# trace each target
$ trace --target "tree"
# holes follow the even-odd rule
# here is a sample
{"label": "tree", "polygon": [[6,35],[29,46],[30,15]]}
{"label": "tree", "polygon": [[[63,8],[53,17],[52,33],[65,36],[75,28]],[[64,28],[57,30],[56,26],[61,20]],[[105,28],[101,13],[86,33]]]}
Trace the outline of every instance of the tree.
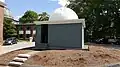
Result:
{"label": "tree", "polygon": [[49,20],[49,16],[46,12],[42,12],[42,14],[39,14],[39,19],[37,20],[42,21],[48,21]]}
{"label": "tree", "polygon": [[67,7],[70,7],[72,9],[78,14],[79,18],[85,18],[86,20],[86,27],[85,31],[86,35],[87,36],[91,35],[93,37],[98,37],[113,36],[117,36],[117,34],[120,34],[120,23],[119,25],[120,17],[120,4],[119,0],[73,0],[75,1],[70,0],[71,4]]}
{"label": "tree", "polygon": [[18,20],[22,23],[34,23],[32,22],[38,20],[38,14],[34,11],[29,10],[25,12],[25,14]]}
{"label": "tree", "polygon": [[3,34],[4,40],[6,38],[15,36],[17,33],[15,25],[12,23],[12,19],[4,17],[6,18],[4,18],[3,27]]}

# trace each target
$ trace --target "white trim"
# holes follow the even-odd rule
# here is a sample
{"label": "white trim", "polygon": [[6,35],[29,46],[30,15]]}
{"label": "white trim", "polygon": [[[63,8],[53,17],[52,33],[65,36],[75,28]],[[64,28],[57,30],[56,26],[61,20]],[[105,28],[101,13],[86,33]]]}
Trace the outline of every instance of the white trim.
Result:
{"label": "white trim", "polygon": [[73,19],[71,20],[67,20],[55,21],[35,21],[33,22],[37,25],[46,24],[64,24],[77,23],[82,23],[82,24],[85,29],[85,19]]}
{"label": "white trim", "polygon": [[82,48],[83,50],[85,46],[84,45],[84,28],[82,26]]}
{"label": "white trim", "polygon": [[20,29],[19,34],[23,34],[23,30],[21,30]]}
{"label": "white trim", "polygon": [[34,29],[33,34],[36,34],[36,30],[35,31]]}
{"label": "white trim", "polygon": [[31,31],[29,30],[24,31],[27,33],[25,34],[31,34]]}

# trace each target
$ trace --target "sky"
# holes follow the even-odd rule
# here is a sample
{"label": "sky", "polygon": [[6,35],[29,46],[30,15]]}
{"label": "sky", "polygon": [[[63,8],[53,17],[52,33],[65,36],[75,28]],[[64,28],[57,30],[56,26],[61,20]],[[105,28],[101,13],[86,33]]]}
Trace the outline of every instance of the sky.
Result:
{"label": "sky", "polygon": [[7,5],[7,6],[10,10],[12,15],[15,19],[17,19],[24,14],[25,11],[30,10],[36,11],[37,13],[48,12],[46,13],[51,14],[55,9],[60,7],[60,5],[59,5],[57,0],[7,0],[5,1]]}

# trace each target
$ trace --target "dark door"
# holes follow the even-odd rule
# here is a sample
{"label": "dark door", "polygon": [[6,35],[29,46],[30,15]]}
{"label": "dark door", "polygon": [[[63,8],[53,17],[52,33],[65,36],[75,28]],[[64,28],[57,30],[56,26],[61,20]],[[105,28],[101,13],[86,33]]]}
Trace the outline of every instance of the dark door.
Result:
{"label": "dark door", "polygon": [[48,24],[44,24],[42,25],[41,26],[41,43],[48,43]]}

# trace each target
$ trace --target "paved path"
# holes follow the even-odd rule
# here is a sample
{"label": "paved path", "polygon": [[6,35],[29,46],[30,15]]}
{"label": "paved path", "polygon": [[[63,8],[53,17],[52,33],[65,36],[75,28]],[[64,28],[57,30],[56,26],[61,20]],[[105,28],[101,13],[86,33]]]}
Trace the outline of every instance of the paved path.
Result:
{"label": "paved path", "polygon": [[13,51],[25,48],[34,47],[35,46],[35,42],[29,43],[31,42],[18,42],[18,44],[10,45],[6,46],[2,46],[2,52],[0,52],[0,55]]}

